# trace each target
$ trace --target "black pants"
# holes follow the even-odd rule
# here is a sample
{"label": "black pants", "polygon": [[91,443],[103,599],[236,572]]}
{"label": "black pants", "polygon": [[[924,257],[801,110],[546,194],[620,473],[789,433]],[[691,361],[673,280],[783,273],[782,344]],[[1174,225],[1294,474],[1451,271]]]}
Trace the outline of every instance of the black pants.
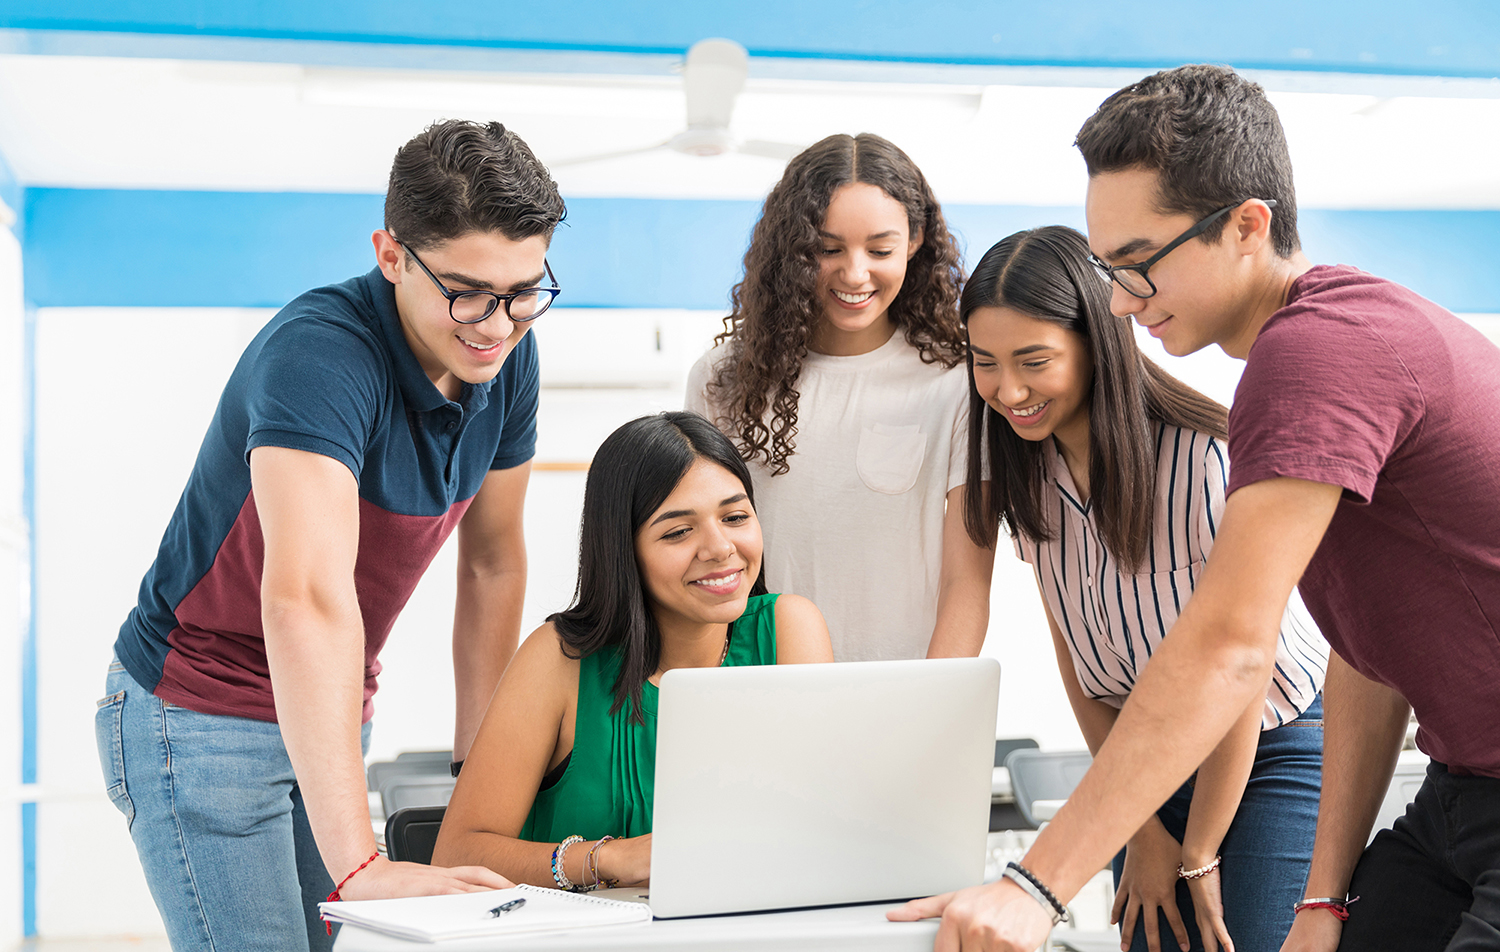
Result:
{"label": "black pants", "polygon": [[1449,774],[1445,765],[1433,761],[1415,799],[1391,830],[1381,831],[1365,851],[1354,872],[1349,894],[1360,898],[1349,907],[1350,917],[1343,930],[1340,952],[1441,952],[1475,952],[1500,949],[1500,779]]}

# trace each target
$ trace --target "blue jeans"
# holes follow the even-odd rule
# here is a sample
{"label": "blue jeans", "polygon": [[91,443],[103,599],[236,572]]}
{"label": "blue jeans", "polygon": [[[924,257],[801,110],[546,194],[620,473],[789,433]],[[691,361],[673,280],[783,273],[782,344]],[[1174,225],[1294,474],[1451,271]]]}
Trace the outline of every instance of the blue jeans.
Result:
{"label": "blue jeans", "polygon": [[[190,950],[264,950],[268,952],[319,952],[333,948],[316,908],[334,887],[323,865],[277,723],[200,713],[160,700],[135,681],[116,659],[109,665],[105,694],[96,711],[96,737],[108,795],[125,818],[174,952]],[[370,725],[365,724],[361,738],[367,751]]]}
{"label": "blue jeans", "polygon": [[[1221,883],[1225,925],[1237,952],[1278,952],[1293,922],[1293,905],[1302,897],[1314,839],[1321,781],[1322,747],[1322,704],[1320,695],[1298,720],[1262,733],[1252,770],[1238,810],[1221,845]],[[1190,780],[1156,814],[1165,827],[1181,843],[1193,794]],[[1177,881],[1177,906],[1188,932],[1193,952],[1202,950],[1192,899],[1185,881]],[[1164,914],[1158,913],[1162,952],[1179,948]],[[1131,946],[1132,952],[1147,952],[1143,916],[1137,922]],[[1112,864],[1116,886],[1122,873],[1125,853],[1123,849]]]}

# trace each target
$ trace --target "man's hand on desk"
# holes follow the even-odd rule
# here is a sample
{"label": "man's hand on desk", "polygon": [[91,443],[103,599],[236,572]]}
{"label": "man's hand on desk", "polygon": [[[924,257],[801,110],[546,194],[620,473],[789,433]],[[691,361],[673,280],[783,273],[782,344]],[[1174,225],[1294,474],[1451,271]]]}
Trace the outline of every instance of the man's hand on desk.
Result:
{"label": "man's hand on desk", "polygon": [[513,887],[513,883],[489,869],[477,866],[446,868],[408,862],[393,862],[381,857],[350,879],[339,892],[344,900],[359,900],[473,892]]}
{"label": "man's hand on desk", "polygon": [[1052,927],[1051,918],[1036,901],[1008,880],[1002,879],[997,882],[911,902],[886,914],[891,921],[910,921],[941,916],[942,921],[933,952],[1035,952],[1044,942]]}

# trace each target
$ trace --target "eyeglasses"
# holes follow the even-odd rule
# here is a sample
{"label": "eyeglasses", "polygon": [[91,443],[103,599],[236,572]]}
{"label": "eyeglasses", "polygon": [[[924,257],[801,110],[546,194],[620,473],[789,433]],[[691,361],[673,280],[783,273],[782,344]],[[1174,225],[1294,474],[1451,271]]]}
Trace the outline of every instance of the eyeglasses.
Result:
{"label": "eyeglasses", "polygon": [[[1106,280],[1112,280],[1133,296],[1143,299],[1153,297],[1158,290],[1147,274],[1148,270],[1175,248],[1201,234],[1223,216],[1251,199],[1244,199],[1216,211],[1198,222],[1162,248],[1144,262],[1128,265],[1110,266],[1091,253],[1088,260],[1102,273]],[[1276,200],[1265,200],[1264,204],[1273,209],[1277,204]]]}
{"label": "eyeglasses", "polygon": [[549,308],[561,290],[549,264],[544,260],[544,268],[551,287],[544,288],[538,287],[505,294],[479,290],[467,291],[453,291],[445,287],[409,246],[397,239],[397,243],[406,251],[449,302],[450,318],[461,324],[474,324],[483,321],[495,312],[503,302],[507,318],[513,322],[524,323],[534,320]]}

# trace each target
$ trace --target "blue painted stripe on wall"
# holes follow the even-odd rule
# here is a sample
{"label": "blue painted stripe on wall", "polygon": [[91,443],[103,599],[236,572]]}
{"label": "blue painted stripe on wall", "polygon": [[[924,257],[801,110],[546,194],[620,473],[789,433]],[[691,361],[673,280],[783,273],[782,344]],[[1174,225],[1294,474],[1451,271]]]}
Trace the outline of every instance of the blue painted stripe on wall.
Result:
{"label": "blue painted stripe on wall", "polygon": [[35,453],[36,441],[36,311],[28,305],[23,315],[22,392],[22,491],[21,508],[26,544],[26,597],[23,606],[20,684],[22,724],[20,777],[23,784],[36,784],[38,779],[38,727],[37,616],[37,548],[35,543],[36,507]]}
{"label": "blue painted stripe on wall", "polygon": [[[279,306],[306,289],[363,272],[374,264],[367,235],[381,224],[381,197],[368,195],[31,189],[26,190],[24,249],[26,294],[34,306]],[[759,208],[759,202],[583,198],[570,200],[568,222],[557,232],[550,257],[564,289],[561,305],[724,309]],[[1500,312],[1500,286],[1491,280],[1490,249],[1500,246],[1500,211],[1358,211],[1302,209],[1304,247],[1314,261],[1349,263],[1401,282],[1455,311]],[[1057,222],[1083,227],[1080,207],[949,205],[946,212],[972,263],[994,242],[1020,228]]]}
{"label": "blue painted stripe on wall", "polygon": [[24,937],[29,938],[37,936],[37,889],[36,874],[37,804],[33,802],[21,803],[21,830],[23,861],[22,928]]}
{"label": "blue painted stripe on wall", "polygon": [[755,4],[713,4],[690,0],[554,0],[543,16],[518,16],[515,4],[479,4],[450,0],[407,5],[390,0],[264,0],[251,4],[204,3],[200,0],[10,0],[0,15],[0,26],[22,29],[164,33],[358,42],[409,43],[654,53],[679,52],[705,36],[730,36],[761,55],[937,62],[1069,65],[1164,65],[1205,60],[1247,67],[1484,76],[1500,73],[1500,7],[1482,0],[1432,0],[1419,6],[1399,0],[1265,0],[1253,6],[1216,6],[1209,12],[1199,0],[1158,0],[1148,17],[1113,0],[1086,0],[1050,5],[1008,0],[847,0],[810,6],[797,0],[764,0]]}

